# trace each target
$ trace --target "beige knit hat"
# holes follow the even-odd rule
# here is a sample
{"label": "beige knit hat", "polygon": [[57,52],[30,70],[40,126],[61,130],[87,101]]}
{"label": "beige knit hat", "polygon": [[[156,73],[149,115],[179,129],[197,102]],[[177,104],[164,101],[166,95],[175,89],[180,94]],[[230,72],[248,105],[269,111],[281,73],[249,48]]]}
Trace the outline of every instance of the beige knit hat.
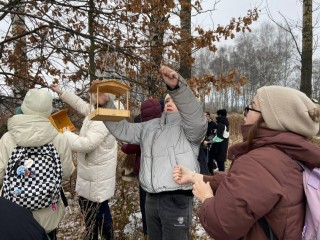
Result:
{"label": "beige knit hat", "polygon": [[47,91],[36,89],[32,89],[27,92],[27,93],[25,97],[21,106],[22,111],[24,114],[31,115],[36,115],[48,118],[52,112],[52,98],[51,94]]}
{"label": "beige knit hat", "polygon": [[312,117],[309,115],[309,111],[317,108],[317,105],[313,103],[311,99],[307,97],[304,93],[294,89],[286,87],[274,86],[265,86],[257,90],[257,98],[261,110],[262,116],[267,126],[272,129],[282,131],[288,131],[293,132],[306,137],[311,137],[316,135],[319,131],[319,121],[314,121]]}

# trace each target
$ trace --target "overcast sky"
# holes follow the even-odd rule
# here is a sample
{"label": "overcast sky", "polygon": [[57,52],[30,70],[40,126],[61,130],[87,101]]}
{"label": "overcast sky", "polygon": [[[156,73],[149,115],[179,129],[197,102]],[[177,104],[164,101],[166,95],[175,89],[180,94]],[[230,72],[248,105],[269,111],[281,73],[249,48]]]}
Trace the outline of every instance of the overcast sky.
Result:
{"label": "overcast sky", "polygon": [[[267,12],[268,9],[274,20],[280,23],[284,23],[283,15],[289,22],[295,22],[302,26],[302,0],[216,0],[219,1],[215,6],[216,10],[212,12],[202,14],[192,18],[193,28],[199,25],[206,29],[210,28],[211,29],[216,28],[218,24],[225,26],[225,25],[229,24],[231,17],[242,17],[246,15],[248,9],[253,9],[256,7],[261,11],[259,15],[258,21],[254,22],[250,27],[253,31],[259,27],[262,22],[272,22],[268,16]],[[313,30],[314,42],[315,42],[319,42],[320,32],[320,23],[316,23],[320,18],[320,1],[313,1],[313,10],[318,9],[313,12],[313,23],[315,26]],[[215,0],[202,0],[201,3],[204,10],[213,9]],[[217,45],[233,44],[234,40],[221,40]],[[314,56],[320,57],[320,49],[319,44],[318,45]],[[301,39],[301,30],[294,33]]]}
{"label": "overcast sky", "polygon": [[[268,5],[271,15],[277,20],[283,20],[279,12],[288,18],[297,20],[301,19],[302,11],[302,6],[299,0],[233,0],[220,0],[216,5],[216,11],[202,15],[193,19],[193,25],[200,25],[207,28],[212,28],[213,24],[216,27],[217,24],[225,25],[229,23],[229,22],[232,17],[236,17],[245,16],[248,9],[252,9],[256,7],[261,10],[258,22],[251,26],[253,27],[264,21],[270,21],[267,14],[267,7]],[[214,0],[202,0],[203,9],[212,9],[214,6]]]}

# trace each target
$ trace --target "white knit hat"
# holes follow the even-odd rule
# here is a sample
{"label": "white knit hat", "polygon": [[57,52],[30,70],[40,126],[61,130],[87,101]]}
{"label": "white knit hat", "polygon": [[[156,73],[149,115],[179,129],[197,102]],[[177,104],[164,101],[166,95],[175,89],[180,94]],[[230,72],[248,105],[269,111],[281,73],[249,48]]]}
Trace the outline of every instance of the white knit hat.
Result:
{"label": "white knit hat", "polygon": [[24,114],[31,115],[36,115],[41,116],[47,118],[51,115],[52,111],[52,98],[51,94],[47,91],[36,89],[30,89],[27,93],[25,97],[21,106],[22,111]]}
{"label": "white knit hat", "polygon": [[271,129],[282,131],[288,131],[293,132],[306,137],[311,137],[316,135],[319,131],[319,122],[314,121],[310,116],[309,113],[310,110],[317,108],[316,104],[314,104],[310,98],[300,91],[290,88],[286,87],[274,86],[265,86],[257,90],[257,98],[261,110],[262,116],[267,126]]}

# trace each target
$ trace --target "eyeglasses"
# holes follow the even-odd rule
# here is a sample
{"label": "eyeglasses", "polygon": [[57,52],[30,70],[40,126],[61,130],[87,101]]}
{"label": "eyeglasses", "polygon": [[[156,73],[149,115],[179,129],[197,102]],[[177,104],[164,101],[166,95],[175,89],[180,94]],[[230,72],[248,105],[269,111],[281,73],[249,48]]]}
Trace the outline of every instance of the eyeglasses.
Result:
{"label": "eyeglasses", "polygon": [[249,105],[245,107],[244,110],[244,116],[246,116],[247,115],[249,111],[253,111],[256,112],[261,113],[261,111],[251,108],[250,107]]}

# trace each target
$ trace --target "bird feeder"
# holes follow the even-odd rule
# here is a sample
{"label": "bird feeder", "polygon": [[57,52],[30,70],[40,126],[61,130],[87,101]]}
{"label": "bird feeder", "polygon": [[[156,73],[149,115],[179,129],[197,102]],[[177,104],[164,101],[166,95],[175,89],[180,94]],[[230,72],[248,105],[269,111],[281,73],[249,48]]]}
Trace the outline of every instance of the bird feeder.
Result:
{"label": "bird feeder", "polygon": [[[129,104],[129,93],[130,87],[114,80],[107,80],[94,85],[89,89],[90,95],[90,105],[93,106],[92,98],[92,94],[96,93],[96,99],[98,99],[100,94],[110,93],[118,97],[118,101],[116,109],[112,109],[106,108],[99,106],[98,100],[96,103],[96,109],[91,112],[89,116],[90,121],[91,120],[104,121],[108,121],[117,122],[130,117]],[[120,109],[120,96],[125,94],[126,98],[126,109]]]}
{"label": "bird feeder", "polygon": [[68,110],[69,109],[63,109],[55,113],[50,116],[49,115],[49,119],[54,127],[59,131],[57,132],[63,132],[63,128],[67,127],[68,129],[69,127],[70,131],[74,131],[75,129],[75,128],[67,114]]}

